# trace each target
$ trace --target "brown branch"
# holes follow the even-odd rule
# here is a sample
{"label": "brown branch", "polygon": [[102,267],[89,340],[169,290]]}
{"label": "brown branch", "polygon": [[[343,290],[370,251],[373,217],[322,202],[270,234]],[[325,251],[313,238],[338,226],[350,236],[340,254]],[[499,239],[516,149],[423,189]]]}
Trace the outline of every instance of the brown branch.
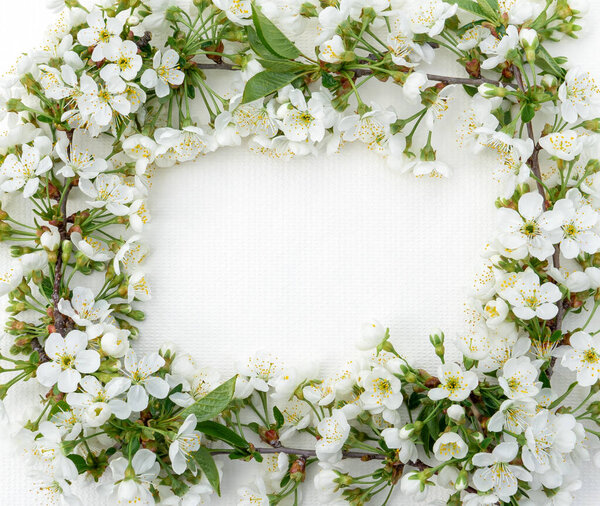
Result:
{"label": "brown branch", "polygon": [[[254,447],[253,450],[258,453],[263,454],[273,454],[284,453],[290,455],[295,455],[306,458],[312,457],[316,457],[316,451],[314,450],[291,448],[281,446],[279,447]],[[368,453],[350,451],[342,452],[342,458],[347,459],[360,459],[364,461],[377,460],[384,460],[388,457],[382,454]],[[210,452],[213,455],[228,455],[231,450],[218,450]]]}
{"label": "brown branch", "polygon": [[[536,179],[537,187],[538,191],[543,198],[543,206],[546,211],[549,206],[549,202],[546,197],[546,194],[542,182],[541,171],[539,163],[539,153],[541,149],[539,142],[536,142],[532,123],[530,120],[526,125],[528,136],[532,141],[534,145],[534,149],[532,154],[528,161],[528,163]],[[562,324],[566,308],[564,303],[561,300],[558,306],[558,312],[552,327],[553,330],[562,330]],[[521,73],[518,67],[514,65],[512,67],[518,86],[521,91],[526,91]],[[554,245],[553,264],[556,269],[560,269],[560,244]],[[546,371],[548,378],[551,378],[556,360],[556,357],[552,357],[549,366]]]}

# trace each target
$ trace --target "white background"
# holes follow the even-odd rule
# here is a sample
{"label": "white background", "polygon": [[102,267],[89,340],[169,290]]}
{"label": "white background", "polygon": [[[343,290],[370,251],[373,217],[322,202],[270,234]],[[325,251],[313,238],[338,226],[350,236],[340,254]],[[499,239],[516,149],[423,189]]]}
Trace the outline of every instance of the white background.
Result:
{"label": "white background", "polygon": [[[221,370],[225,376],[234,371],[234,363],[261,348],[277,352],[283,360],[298,367],[313,368],[320,364],[320,373],[332,372],[355,354],[352,343],[358,336],[361,322],[374,317],[390,327],[395,347],[420,366],[433,367],[437,364],[426,339],[431,329],[441,327],[451,339],[462,328],[462,307],[479,260],[478,254],[493,227],[496,186],[491,182],[489,161],[458,152],[453,126],[463,104],[458,98],[435,141],[440,156],[456,169],[450,180],[419,180],[389,170],[382,160],[359,145],[345,146],[342,154],[334,157],[304,158],[285,163],[250,153],[246,148],[224,149],[193,164],[157,172],[149,202],[153,220],[146,237],[153,249],[149,264],[154,299],[144,306],[149,318],[141,325],[142,340],[135,346],[143,352],[156,350],[164,341],[172,341],[196,357],[199,364]],[[18,53],[36,45],[50,20],[41,0],[3,1],[0,10],[4,28],[0,33],[0,69],[8,68]],[[38,504],[22,459],[8,453],[0,445],[0,503],[21,506]],[[599,39],[590,35],[585,44],[568,42],[560,49],[576,62],[600,72],[600,61],[594,51]],[[236,487],[252,479],[251,464],[235,478],[227,477],[223,485],[226,495],[218,504],[234,504]],[[596,504],[600,486],[590,469],[584,489],[578,495],[577,504]],[[87,506],[106,504],[98,495],[86,495]],[[590,12],[590,26],[600,19],[600,4]],[[397,91],[387,84],[388,101],[394,102]],[[1,260],[7,261],[7,247],[0,244]],[[316,504],[310,493],[304,504]],[[399,496],[393,504],[409,504]],[[11,399],[9,407],[23,401]]]}

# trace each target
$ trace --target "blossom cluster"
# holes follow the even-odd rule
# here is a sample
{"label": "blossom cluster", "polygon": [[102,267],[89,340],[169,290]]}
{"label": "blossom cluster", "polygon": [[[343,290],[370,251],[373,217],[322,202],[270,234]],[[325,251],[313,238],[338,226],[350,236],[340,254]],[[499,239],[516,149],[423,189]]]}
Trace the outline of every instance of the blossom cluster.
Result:
{"label": "blossom cluster", "polygon": [[[0,188],[4,204],[19,193],[31,207],[22,222],[0,205],[0,240],[11,242],[12,264],[0,276],[0,293],[7,296],[9,351],[0,355],[0,400],[20,382],[33,381],[44,395],[12,439],[28,458],[36,490],[46,503],[78,505],[81,485],[93,486],[114,504],[205,505],[229,486],[227,459],[251,462],[260,472],[256,480],[238,491],[240,505],[301,504],[305,480],[312,482],[322,504],[393,504],[398,500],[431,502],[432,490],[447,504],[572,504],[581,485],[580,469],[591,459],[600,465],[600,401],[593,399],[600,389],[600,341],[593,317],[600,303],[600,86],[590,73],[550,54],[543,43],[578,34],[585,7],[581,0],[372,1],[261,0],[50,0],[47,4],[61,16],[42,47],[24,54],[0,82],[0,118],[8,128],[0,137]],[[387,328],[375,320],[364,325],[357,341],[358,357],[324,379],[283,364],[272,352],[260,352],[237,366],[237,374],[229,379],[167,343],[157,352],[139,356],[134,345],[151,291],[144,266],[148,250],[142,237],[150,216],[146,204],[155,170],[194,160],[222,147],[247,144],[253,151],[278,158],[337,153],[345,143],[359,141],[384,158],[389,168],[421,177],[448,177],[452,169],[437,157],[435,138],[454,98],[470,97],[457,129],[460,148],[492,157],[499,189],[496,226],[465,307],[466,327],[452,340],[460,355],[446,353],[447,338],[437,329],[428,337],[439,365],[430,373],[405,360]],[[362,99],[372,79],[399,90],[396,107]],[[462,75],[449,77],[428,72],[442,53],[456,58]],[[313,25],[317,30],[314,55],[307,55],[292,40]],[[230,72],[227,91],[219,91],[212,72]],[[365,464],[356,476],[344,464],[353,459]],[[5,422],[15,416],[0,403],[0,418]]]}

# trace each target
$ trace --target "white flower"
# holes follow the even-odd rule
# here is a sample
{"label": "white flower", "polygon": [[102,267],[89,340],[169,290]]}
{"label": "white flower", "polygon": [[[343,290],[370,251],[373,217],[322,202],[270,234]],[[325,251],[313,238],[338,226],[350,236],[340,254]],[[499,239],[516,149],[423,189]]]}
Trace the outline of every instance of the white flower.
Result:
{"label": "white flower", "polygon": [[513,313],[519,318],[525,320],[529,320],[535,317],[546,320],[550,320],[556,316],[558,309],[556,302],[560,300],[562,296],[559,288],[554,283],[548,282],[540,285],[540,279],[534,271],[529,268],[523,272],[518,273],[513,285],[500,291],[500,296],[511,304]]}
{"label": "white flower", "polygon": [[179,69],[179,55],[173,49],[169,49],[162,53],[159,51],[154,55],[153,62],[153,69],[147,69],[142,75],[141,80],[141,84],[147,88],[156,90],[156,94],[159,98],[167,96],[170,92],[169,85],[178,86],[182,84],[185,76],[183,72]]}
{"label": "white flower", "polygon": [[77,103],[83,120],[86,121],[90,120],[99,127],[104,127],[110,124],[114,115],[128,116],[131,111],[131,105],[125,93],[125,85],[111,81],[107,87],[99,87],[95,80],[87,74],[83,74],[80,80],[80,94],[77,99]]}
{"label": "white flower", "polygon": [[79,31],[77,35],[78,40],[83,46],[94,47],[92,54],[92,61],[99,62],[111,55],[110,47],[121,42],[120,35],[123,29],[125,19],[123,15],[115,17],[104,17],[103,13],[98,9],[94,9],[86,16],[87,27]]}
{"label": "white flower", "polygon": [[294,142],[309,140],[313,142],[318,142],[322,140],[325,134],[325,129],[332,125],[325,110],[325,106],[321,96],[316,93],[307,101],[302,91],[295,88],[289,92],[289,104],[284,104],[279,108],[278,115],[283,118],[281,127],[287,139]]}
{"label": "white flower", "polygon": [[359,350],[369,350],[378,347],[383,341],[387,334],[387,329],[380,323],[376,320],[371,320],[373,321],[363,323],[361,327],[361,337],[355,344]]}
{"label": "white flower", "polygon": [[473,481],[477,490],[484,492],[491,490],[504,502],[508,502],[510,497],[514,495],[517,491],[518,485],[518,480],[530,481],[532,478],[529,472],[519,466],[511,465],[510,462],[516,458],[519,448],[517,442],[504,442],[495,447],[492,453],[482,453],[476,454],[473,458],[473,464],[481,469],[476,470],[473,476]]}
{"label": "white flower", "polygon": [[412,32],[416,34],[426,34],[431,37],[434,37],[442,32],[446,20],[455,14],[458,6],[455,4],[450,4],[446,3],[441,0],[421,0],[418,2],[409,2],[406,7],[407,9],[407,14]]}
{"label": "white flower", "polygon": [[68,482],[59,475],[48,474],[44,472],[34,471],[28,472],[28,476],[33,480],[32,486],[35,491],[37,500],[42,502],[38,504],[59,504],[62,506],[83,506],[81,500],[73,492]]}
{"label": "white flower", "polygon": [[563,130],[565,131],[552,133],[541,138],[539,142],[542,148],[550,155],[566,161],[572,161],[576,156],[580,155],[583,150],[584,145],[582,139],[576,131],[572,130]]}
{"label": "white flower", "polygon": [[401,389],[401,381],[395,376],[384,368],[378,366],[369,371],[365,371],[359,374],[358,383],[365,390],[360,396],[360,401],[363,408],[373,414],[383,413],[384,420],[394,414],[388,412],[397,410],[403,402],[403,395]]}
{"label": "white flower", "polygon": [[93,184],[88,180],[84,179],[80,181],[79,187],[83,193],[94,200],[86,202],[91,206],[95,208],[99,208],[106,207],[107,211],[117,216],[124,216],[128,214],[129,210],[127,206],[133,199],[133,191],[131,187],[123,183],[120,177],[115,174],[107,174],[101,173],[95,180]]}
{"label": "white flower", "polygon": [[[117,418],[124,419],[130,415],[131,411],[125,402],[117,397],[124,393],[129,387],[130,383],[126,378],[118,377],[112,379],[104,386],[93,376],[89,375],[83,377],[79,383],[84,392],[72,392],[67,394],[67,403],[71,406],[85,410],[83,416],[88,426],[96,427],[101,425],[114,413]],[[97,412],[98,408],[102,409],[102,413]]]}
{"label": "white flower", "polygon": [[338,474],[333,469],[325,468],[320,468],[314,478],[314,486],[317,492],[319,501],[323,504],[334,504],[342,498],[339,485],[336,481],[338,478]]}
{"label": "white flower", "polygon": [[384,429],[381,434],[388,448],[396,450],[397,458],[404,463],[415,462],[418,458],[418,453],[416,445],[410,438],[410,434],[405,434],[406,430],[404,428],[400,429],[396,427]]}
{"label": "white flower", "polygon": [[273,492],[277,492],[281,490],[281,481],[290,468],[289,457],[285,452],[272,454],[263,456],[263,460],[261,463],[261,467],[262,475],[267,491]]}
{"label": "white flower", "polygon": [[116,79],[121,79],[126,81],[130,81],[135,79],[142,65],[142,58],[138,53],[138,48],[134,41],[126,40],[109,48],[106,58],[112,63],[104,65],[99,75],[107,82]]}
{"label": "white flower", "polygon": [[124,329],[117,328],[111,325],[103,331],[101,339],[101,347],[103,352],[109,356],[119,358],[124,357],[129,348],[129,331]]}
{"label": "white flower", "polygon": [[574,67],[567,72],[564,83],[560,87],[558,93],[561,104],[561,113],[566,122],[572,123],[576,122],[579,117],[584,120],[592,119],[600,115],[600,89],[594,78],[590,74],[579,67]]}
{"label": "white flower", "polygon": [[477,387],[478,383],[477,375],[473,372],[469,371],[464,371],[457,363],[441,364],[438,370],[438,377],[441,383],[437,388],[429,390],[428,394],[429,398],[435,401],[442,399],[447,398],[453,401],[463,401],[470,395],[471,391]]}
{"label": "white flower", "polygon": [[85,333],[77,330],[72,330],[63,338],[59,333],[53,333],[48,336],[44,348],[46,353],[51,360],[40,365],[37,370],[38,381],[43,385],[49,387],[57,384],[59,391],[67,393],[75,391],[82,377],[80,373],[89,374],[95,372],[100,367],[100,356],[96,351],[86,349],[89,340]]}
{"label": "white flower", "polygon": [[536,413],[536,402],[532,399],[527,397],[522,399],[510,399],[503,401],[499,409],[488,421],[488,430],[494,432],[501,432],[505,429],[517,434],[521,434],[529,425]]}
{"label": "white flower", "polygon": [[73,290],[71,300],[60,299],[58,308],[61,313],[71,318],[77,325],[87,326],[96,322],[100,322],[104,321],[111,311],[109,302],[103,299],[96,302],[92,291],[86,287],[75,287]]}
{"label": "white flower", "polygon": [[421,92],[425,87],[428,81],[427,75],[423,72],[415,71],[410,73],[402,87],[403,94],[409,101],[415,103],[419,101]]}
{"label": "white flower", "polygon": [[156,504],[149,489],[150,486],[157,477],[160,470],[160,466],[156,459],[156,454],[148,449],[139,449],[133,456],[130,465],[125,457],[119,457],[111,461],[109,465],[112,473],[112,500],[116,499],[118,504],[129,504],[152,505]]}
{"label": "white flower", "polygon": [[32,437],[27,444],[27,453],[31,454],[31,463],[45,472],[69,480],[74,480],[78,474],[75,464],[66,456],[61,431],[55,424],[49,421],[41,421],[39,424],[39,434],[34,434],[29,431],[24,429],[20,435],[26,438]]}
{"label": "white flower", "polygon": [[434,54],[433,49],[429,44],[420,44],[412,40],[414,36],[407,18],[402,14],[391,19],[392,25],[387,40],[389,49],[391,50],[392,60],[396,65],[402,66],[413,67],[422,61],[430,64],[433,60]]}
{"label": "white flower", "polygon": [[516,25],[520,25],[538,16],[542,10],[539,0],[498,0],[498,5],[500,12],[502,18],[507,18],[509,23]]}
{"label": "white flower", "polygon": [[484,315],[486,318],[486,323],[490,328],[495,328],[502,324],[505,320],[508,313],[508,306],[504,300],[499,298],[495,298],[485,304],[484,309]]}
{"label": "white flower", "polygon": [[40,65],[40,82],[47,97],[58,100],[74,96],[77,85],[77,77],[74,69],[68,65],[62,65],[60,70],[55,68],[44,65]]}
{"label": "white flower", "polygon": [[464,419],[465,415],[465,408],[458,404],[452,404],[447,410],[446,412],[449,418],[457,422],[458,422]]}
{"label": "white flower", "polygon": [[246,25],[251,23],[252,8],[250,0],[213,0],[214,5],[225,12],[228,19],[234,23],[241,25]]}
{"label": "white flower", "polygon": [[419,177],[427,176],[433,178],[449,177],[453,171],[445,162],[438,160],[416,160],[406,166],[408,170],[412,169],[414,176]]}
{"label": "white flower", "polygon": [[124,363],[127,377],[131,384],[127,396],[127,403],[132,411],[142,411],[148,406],[148,394],[158,399],[163,399],[168,395],[169,389],[169,385],[166,380],[156,376],[151,376],[166,364],[164,360],[158,353],[153,353],[143,357],[138,361],[134,350],[129,350],[125,357]]}
{"label": "white flower", "polygon": [[541,383],[537,381],[539,375],[539,371],[531,360],[526,356],[508,359],[502,368],[502,376],[498,378],[498,383],[502,388],[505,395],[510,399],[521,399],[533,397],[540,391]]}
{"label": "white flower", "polygon": [[98,176],[98,174],[108,169],[108,163],[103,158],[96,158],[87,151],[80,150],[76,145],[72,145],[69,153],[68,147],[70,143],[65,139],[56,143],[56,152],[64,164],[56,173],[70,178],[77,176],[86,179],[92,179]]}
{"label": "white flower", "polygon": [[95,261],[105,262],[112,257],[112,253],[105,244],[100,241],[89,236],[84,238],[79,232],[73,232],[71,235],[71,240],[74,246],[88,258]]}
{"label": "white flower", "polygon": [[246,376],[251,387],[258,391],[265,392],[272,386],[277,378],[284,373],[285,369],[279,358],[267,353],[261,352],[250,358],[238,368],[240,374]]}
{"label": "white flower", "polygon": [[40,239],[40,243],[42,247],[48,251],[56,251],[58,248],[61,241],[61,237],[60,233],[56,227],[51,227],[50,230],[46,231],[41,235]]}
{"label": "white flower", "polygon": [[331,416],[320,421],[317,427],[317,431],[322,438],[317,441],[315,446],[317,458],[321,461],[332,463],[339,462],[342,456],[341,451],[350,433],[350,427],[346,418],[341,410],[334,410]]}
{"label": "white flower", "polygon": [[0,273],[0,295],[5,295],[17,288],[23,279],[24,274],[22,266],[20,262],[15,262],[13,265],[5,268]]}
{"label": "white flower", "polygon": [[375,151],[379,151],[384,144],[382,141],[390,137],[390,125],[397,120],[396,113],[391,109],[382,109],[378,104],[373,103],[371,109],[367,112],[361,115],[356,114],[347,116],[340,120],[338,127],[343,134],[343,139],[350,141],[359,140]]}
{"label": "white flower", "polygon": [[237,492],[239,497],[238,506],[268,506],[271,504],[264,482],[259,478],[256,483],[257,491],[253,488],[247,487],[238,488]]}
{"label": "white flower", "polygon": [[596,224],[598,223],[599,215],[589,204],[581,204],[581,194],[578,189],[573,188],[567,192],[566,198],[556,202],[553,209],[560,214],[561,218],[562,239],[560,243],[560,250],[563,256],[568,259],[572,259],[578,256],[582,252],[590,254],[596,253],[600,248],[600,238],[594,230]]}
{"label": "white flower", "polygon": [[461,460],[468,454],[468,446],[458,434],[453,432],[446,432],[439,437],[434,444],[433,451],[436,459],[443,462],[453,459]]}
{"label": "white flower", "polygon": [[576,418],[572,415],[553,415],[546,409],[537,414],[525,432],[526,444],[522,450],[522,459],[525,466],[528,470],[544,475],[540,477],[543,484],[549,488],[558,488],[562,483],[562,475],[557,469],[563,454],[571,452],[574,448],[577,440],[575,432]]}
{"label": "white flower", "polygon": [[320,45],[319,50],[319,59],[325,62],[330,63],[339,63],[343,61],[345,51],[346,51],[343,40],[340,36],[336,34],[331,39],[324,42]]}
{"label": "white flower", "polygon": [[553,211],[543,211],[543,198],[539,193],[531,192],[523,195],[519,200],[518,211],[503,207],[497,211],[498,228],[500,233],[499,239],[503,246],[512,249],[518,249],[526,244],[530,254],[541,260],[545,259],[553,254],[554,250],[552,245],[560,240],[560,215]]}
{"label": "white flower", "polygon": [[513,25],[509,25],[506,30],[506,35],[499,40],[492,35],[489,36],[480,43],[480,47],[483,53],[487,54],[490,57],[484,61],[480,66],[484,69],[492,69],[505,62],[509,52],[517,47],[519,43],[519,37],[517,28]]}
{"label": "white flower", "polygon": [[200,448],[201,438],[201,433],[195,430],[197,419],[194,414],[190,414],[186,418],[179,429],[176,437],[171,444],[169,448],[169,456],[174,473],[181,474],[187,469],[187,461],[191,453],[196,451]]}
{"label": "white flower", "polygon": [[580,385],[584,387],[594,385],[598,380],[600,376],[600,335],[593,336],[583,331],[579,331],[572,334],[570,338],[570,343],[563,355],[561,363],[564,367],[577,372],[577,380]]}
{"label": "white flower", "polygon": [[22,153],[19,158],[14,154],[9,154],[5,159],[0,169],[0,173],[4,180],[0,186],[1,189],[6,192],[13,192],[19,189],[23,188],[23,198],[30,198],[37,192],[40,182],[39,176],[46,173],[52,166],[52,162],[49,156],[42,157],[40,150],[25,143],[22,147]]}

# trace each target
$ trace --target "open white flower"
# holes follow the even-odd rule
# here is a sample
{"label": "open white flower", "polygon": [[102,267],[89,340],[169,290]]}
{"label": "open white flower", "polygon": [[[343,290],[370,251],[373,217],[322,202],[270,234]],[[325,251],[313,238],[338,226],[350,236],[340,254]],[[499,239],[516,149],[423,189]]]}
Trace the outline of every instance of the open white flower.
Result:
{"label": "open white flower", "polygon": [[129,213],[129,209],[127,205],[133,200],[133,191],[131,187],[123,183],[121,178],[115,174],[106,174],[102,173],[95,179],[94,183],[84,179],[80,181],[80,188],[83,193],[94,200],[86,202],[91,206],[95,208],[99,208],[106,207],[107,211],[117,216],[124,216]]}
{"label": "open white flower", "polygon": [[498,379],[499,384],[502,388],[506,396],[510,399],[521,399],[533,397],[540,392],[541,384],[538,380],[539,372],[528,356],[523,356],[508,359],[502,368],[502,375]]}
{"label": "open white flower", "polygon": [[84,179],[92,179],[108,169],[108,164],[105,159],[95,157],[86,150],[79,149],[77,145],[72,145],[69,150],[67,149],[69,145],[68,141],[65,139],[56,144],[56,152],[61,160],[65,164],[57,172],[57,173],[69,178],[77,176]]}
{"label": "open white flower", "polygon": [[350,141],[359,140],[375,151],[379,151],[384,144],[382,141],[390,137],[390,126],[397,118],[396,113],[391,109],[382,109],[378,104],[373,104],[369,111],[361,115],[355,114],[347,116],[340,120],[338,127],[343,134],[343,139]]}
{"label": "open white flower", "polygon": [[23,197],[26,198],[32,197],[38,190],[40,182],[39,176],[49,171],[52,166],[52,162],[49,156],[43,156],[37,148],[24,144],[22,147],[22,153],[19,158],[14,154],[9,154],[0,168],[0,174],[3,180],[0,189],[6,192],[13,192],[23,188]]}
{"label": "open white flower", "polygon": [[343,61],[345,51],[346,51],[343,40],[340,36],[336,34],[331,39],[324,42],[320,45],[319,50],[319,59],[325,62],[330,63],[339,63]]}
{"label": "open white flower", "polygon": [[590,73],[585,71],[579,67],[574,67],[569,70],[565,77],[565,81],[560,87],[558,93],[561,104],[561,113],[566,122],[572,123],[576,122],[578,117],[584,120],[591,119],[600,116],[600,88],[595,80]]}
{"label": "open white flower", "polygon": [[152,483],[157,477],[160,470],[160,466],[156,459],[156,454],[150,450],[142,448],[134,454],[130,465],[127,459],[123,457],[119,457],[111,461],[109,465],[112,475],[111,499],[116,500],[118,504],[130,504],[153,505],[155,502],[149,488]]}
{"label": "open white flower", "polygon": [[103,66],[100,75],[107,83],[114,79],[130,81],[135,79],[142,65],[142,58],[138,53],[138,48],[134,41],[129,40],[125,40],[116,45],[111,46],[106,57],[111,63]]}
{"label": "open white flower", "polygon": [[600,335],[592,336],[586,332],[582,331],[578,331],[571,335],[568,347],[565,347],[561,363],[565,367],[577,373],[577,380],[580,385],[585,387],[594,385],[600,377]]}
{"label": "open white flower", "polygon": [[438,377],[441,383],[437,388],[429,390],[428,394],[429,398],[435,401],[447,398],[453,401],[464,401],[478,385],[478,379],[476,374],[471,371],[465,371],[456,363],[441,364],[438,370]]}
{"label": "open white flower", "polygon": [[543,211],[543,197],[538,193],[532,192],[524,194],[519,200],[518,212],[513,209],[502,207],[497,212],[498,227],[500,232],[499,239],[503,246],[512,249],[517,249],[526,245],[530,254],[541,260],[545,259],[553,254],[554,250],[553,245],[560,240],[560,216],[556,211]]}
{"label": "open white flower", "polygon": [[401,405],[403,401],[403,395],[401,389],[401,381],[391,373],[382,367],[374,367],[372,370],[363,372],[359,374],[358,384],[365,390],[359,398],[363,408],[373,414],[383,413],[384,419],[394,415],[388,412],[397,410]]}
{"label": "open white flower", "polygon": [[60,299],[58,308],[61,313],[71,318],[77,325],[87,326],[96,322],[100,322],[104,321],[111,311],[109,303],[103,299],[96,301],[93,293],[88,287],[77,287],[73,289],[71,300]]}
{"label": "open white flower", "polygon": [[259,391],[264,392],[268,391],[269,387],[273,385],[276,379],[284,373],[285,368],[279,358],[268,353],[260,352],[252,357],[249,357],[238,369],[242,375],[247,376],[250,384],[253,388]]}
{"label": "open white flower", "polygon": [[249,0],[212,0],[215,6],[224,11],[228,19],[234,23],[240,25],[247,25],[251,23],[252,10],[251,1]]}
{"label": "open white flower", "polygon": [[141,80],[141,84],[147,88],[156,90],[156,94],[159,98],[169,95],[170,91],[170,85],[174,86],[178,86],[182,84],[185,76],[183,72],[179,69],[179,55],[173,49],[169,49],[162,53],[159,50],[153,57],[153,69],[147,69],[142,75]]}
{"label": "open white flower", "polygon": [[552,133],[543,137],[539,140],[540,146],[550,155],[566,161],[572,161],[574,158],[582,153],[584,146],[582,139],[576,131],[572,130],[563,130],[565,131]]}
{"label": "open white flower", "polygon": [[517,47],[519,43],[519,37],[517,28],[513,25],[509,25],[506,30],[506,34],[499,40],[492,35],[489,36],[480,43],[480,48],[484,54],[488,55],[488,58],[480,65],[484,69],[492,69],[505,62],[509,52]]}
{"label": "open white flower", "polygon": [[528,427],[536,413],[537,403],[531,398],[526,397],[521,399],[510,399],[503,401],[499,409],[488,421],[488,430],[494,432],[501,432],[505,429],[517,434],[521,434]]}
{"label": "open white flower", "polygon": [[532,479],[530,473],[520,466],[509,464],[516,458],[519,448],[517,442],[504,442],[495,447],[492,453],[478,453],[473,458],[473,464],[481,469],[476,470],[473,476],[473,481],[477,490],[484,492],[491,490],[504,502],[508,502],[513,495],[517,492],[519,480],[528,481]]}
{"label": "open white flower", "polygon": [[600,237],[595,231],[595,227],[600,217],[597,211],[593,209],[591,205],[581,203],[582,200],[580,191],[574,188],[567,192],[566,198],[556,202],[553,209],[560,214],[562,223],[561,225],[562,237],[560,244],[560,251],[565,258],[570,259],[577,257],[582,252],[590,254],[596,253],[600,248]]}
{"label": "open white flower", "polygon": [[[89,375],[83,377],[79,383],[84,392],[72,392],[67,394],[67,401],[69,405],[83,410],[87,425],[95,427],[102,425],[109,417],[113,412],[117,418],[123,419],[127,418],[131,412],[126,403],[118,397],[124,393],[129,387],[129,382],[126,378],[118,377],[111,379],[106,385],[102,385],[94,376]],[[109,409],[103,409],[102,413],[103,421],[98,417],[97,409],[105,407]]]}
{"label": "open white flower", "polygon": [[341,458],[341,451],[348,437],[350,431],[350,427],[346,418],[341,410],[334,410],[331,417],[325,418],[317,425],[317,430],[321,438],[316,443],[316,455],[319,460],[330,463],[337,463]]}
{"label": "open white flower", "polygon": [[289,98],[290,102],[281,106],[278,111],[278,115],[282,118],[282,124],[281,126],[286,138],[292,141],[304,141],[308,139],[313,142],[320,142],[324,137],[326,128],[330,127],[333,124],[328,119],[324,106],[324,101],[320,99],[320,95],[315,94],[307,101],[303,93],[300,89],[294,89],[289,92]]}
{"label": "open white flower", "polygon": [[84,28],[78,32],[77,36],[78,40],[83,46],[94,47],[92,54],[92,61],[99,62],[111,55],[110,47],[121,43],[120,35],[123,29],[126,13],[124,10],[121,16],[113,17],[105,17],[101,11],[97,8],[90,11],[86,18],[88,27]]}
{"label": "open white flower", "polygon": [[131,105],[125,93],[125,83],[120,83],[113,80],[105,86],[99,86],[93,78],[85,73],[80,80],[80,93],[77,98],[77,102],[81,116],[84,121],[90,121],[99,127],[107,127],[116,115],[127,116],[131,111]]}
{"label": "open white flower", "polygon": [[446,20],[454,15],[457,11],[457,4],[449,4],[440,0],[422,0],[418,2],[409,2],[406,6],[406,12],[412,32],[416,34],[426,34],[432,38],[442,32]]}
{"label": "open white flower", "polygon": [[17,288],[23,279],[24,273],[23,268],[20,262],[16,262],[11,265],[3,269],[0,273],[0,295],[5,295]]}
{"label": "open white flower", "polygon": [[535,317],[546,320],[550,320],[556,316],[558,309],[556,302],[560,300],[562,295],[558,286],[550,282],[546,282],[540,285],[540,277],[530,268],[518,274],[513,285],[501,290],[499,294],[503,298],[512,306],[513,313],[519,318],[525,320],[529,320]]}
{"label": "open white flower", "polygon": [[409,67],[413,67],[422,62],[431,63],[434,57],[433,48],[427,44],[420,44],[414,41],[414,35],[411,29],[409,21],[407,17],[402,14],[390,19],[391,23],[391,27],[387,42],[392,55],[392,60],[396,65]]}
{"label": "open white flower", "polygon": [[95,372],[100,367],[100,357],[97,351],[87,349],[88,337],[85,333],[77,330],[72,330],[63,338],[59,333],[53,333],[48,336],[44,348],[46,353],[51,360],[40,365],[37,370],[38,381],[43,385],[49,387],[57,384],[58,390],[66,393],[75,391],[82,377],[81,373],[88,374]]}
{"label": "open white flower", "polygon": [[151,376],[166,364],[164,360],[158,353],[152,353],[138,360],[134,350],[129,350],[125,357],[124,363],[125,367],[125,374],[131,385],[127,394],[127,403],[132,411],[142,411],[147,407],[150,395],[158,399],[163,399],[168,395],[169,389],[169,385],[167,381],[157,376]]}
{"label": "open white flower", "polygon": [[169,456],[173,470],[178,474],[182,474],[187,468],[187,463],[191,453],[196,451],[200,448],[201,438],[201,433],[195,430],[197,419],[194,414],[189,414],[180,427],[176,436],[169,448]]}
{"label": "open white flower", "polygon": [[391,427],[383,430],[381,434],[388,448],[396,450],[397,459],[406,464],[410,462],[415,462],[418,458],[418,451],[415,443],[410,438],[404,434],[404,428],[400,429],[396,427]]}
{"label": "open white flower", "polygon": [[462,459],[468,454],[468,446],[458,434],[454,432],[446,432],[439,437],[434,444],[433,449],[434,454],[437,460],[441,462],[445,462],[451,459]]}

